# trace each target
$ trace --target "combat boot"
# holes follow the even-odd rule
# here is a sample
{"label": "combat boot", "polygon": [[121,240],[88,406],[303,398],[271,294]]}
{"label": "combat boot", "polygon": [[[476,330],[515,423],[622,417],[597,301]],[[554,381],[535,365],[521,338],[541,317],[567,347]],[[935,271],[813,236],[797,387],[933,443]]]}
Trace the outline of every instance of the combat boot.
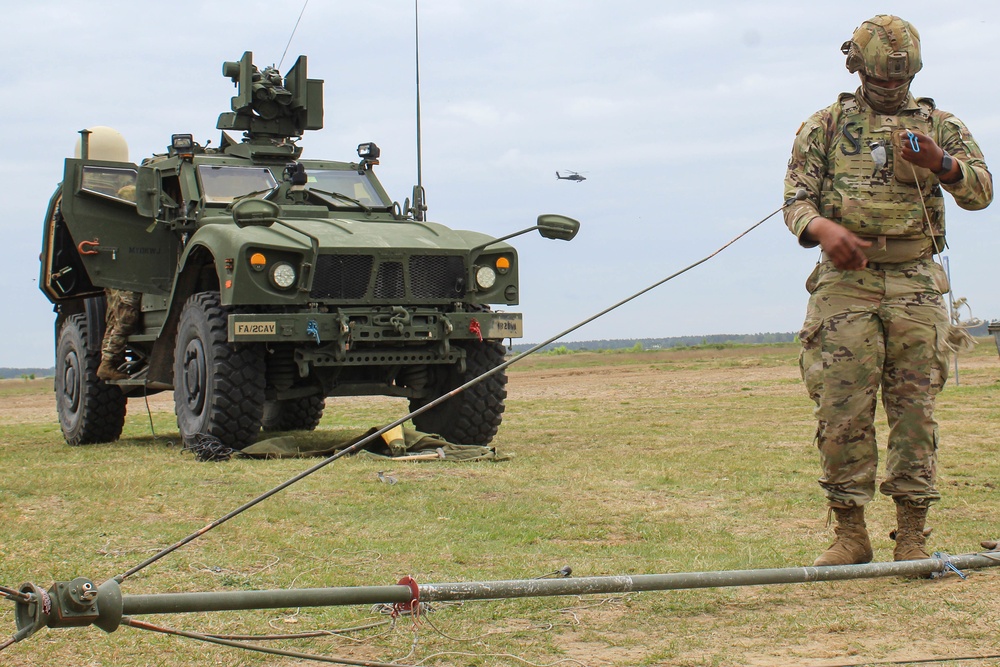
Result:
{"label": "combat boot", "polygon": [[118,366],[113,360],[107,359],[102,359],[101,363],[98,368],[96,373],[98,378],[105,381],[115,381],[128,379],[129,375],[118,370]]}
{"label": "combat boot", "polygon": [[924,506],[917,506],[911,504],[896,502],[897,527],[895,535],[894,561],[901,561],[917,560],[931,558],[925,550],[926,536],[925,525],[928,508]]}
{"label": "combat boot", "polygon": [[837,521],[835,528],[836,539],[830,547],[814,561],[814,566],[846,565],[868,563],[873,559],[873,552],[867,531],[864,516],[864,507],[842,507],[832,506],[831,511],[835,514]]}

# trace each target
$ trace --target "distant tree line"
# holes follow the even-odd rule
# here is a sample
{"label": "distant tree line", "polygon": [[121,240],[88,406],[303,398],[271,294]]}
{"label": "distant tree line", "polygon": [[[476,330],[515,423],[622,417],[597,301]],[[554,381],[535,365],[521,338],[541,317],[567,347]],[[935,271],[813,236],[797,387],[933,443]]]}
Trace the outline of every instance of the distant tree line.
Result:
{"label": "distant tree line", "polygon": [[[603,339],[584,341],[560,341],[544,346],[541,351],[563,353],[579,351],[612,350],[620,350],[631,349],[637,351],[678,347],[687,347],[703,345],[758,345],[796,342],[797,332],[765,332],[750,334],[722,334],[652,338]],[[976,337],[990,336],[987,323],[969,329],[970,334]],[[522,352],[534,346],[530,343],[520,343],[513,346],[514,353]]]}
{"label": "distant tree line", "polygon": [[0,368],[0,379],[9,379],[14,378],[33,379],[37,377],[53,377],[56,369],[52,368]]}
{"label": "distant tree line", "polygon": [[[541,349],[545,351],[559,350],[573,351],[598,350],[618,350],[631,349],[639,351],[645,350],[718,344],[744,345],[795,342],[797,333],[787,333],[767,332],[751,334],[722,334],[653,338],[604,339],[584,341],[564,341],[552,343]],[[517,353],[530,348],[533,344],[515,344],[512,349]]]}

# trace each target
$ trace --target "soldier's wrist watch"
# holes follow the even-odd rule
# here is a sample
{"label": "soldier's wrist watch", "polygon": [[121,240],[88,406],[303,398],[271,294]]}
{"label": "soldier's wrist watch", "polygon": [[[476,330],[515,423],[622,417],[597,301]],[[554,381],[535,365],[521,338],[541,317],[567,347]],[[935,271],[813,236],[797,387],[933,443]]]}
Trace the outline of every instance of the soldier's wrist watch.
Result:
{"label": "soldier's wrist watch", "polygon": [[954,159],[945,151],[943,153],[941,167],[939,170],[932,172],[937,176],[943,176],[950,172],[952,168],[954,163]]}

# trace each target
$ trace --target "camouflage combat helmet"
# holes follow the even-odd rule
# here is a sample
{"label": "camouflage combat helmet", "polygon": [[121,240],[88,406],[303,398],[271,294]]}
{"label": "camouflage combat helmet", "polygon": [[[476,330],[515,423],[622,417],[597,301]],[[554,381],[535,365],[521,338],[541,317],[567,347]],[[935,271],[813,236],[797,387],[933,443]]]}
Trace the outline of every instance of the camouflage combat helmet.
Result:
{"label": "camouflage combat helmet", "polygon": [[850,73],[860,72],[867,77],[882,80],[899,80],[912,78],[922,67],[919,33],[913,25],[897,16],[889,15],[878,15],[861,24],[854,32],[850,40],[843,43],[841,50],[847,56],[846,65]]}

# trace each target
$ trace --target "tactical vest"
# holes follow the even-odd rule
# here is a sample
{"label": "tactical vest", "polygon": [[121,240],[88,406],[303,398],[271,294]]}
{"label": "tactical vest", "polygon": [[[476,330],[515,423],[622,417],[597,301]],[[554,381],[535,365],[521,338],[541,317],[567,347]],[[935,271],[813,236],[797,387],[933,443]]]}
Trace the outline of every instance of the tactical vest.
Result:
{"label": "tactical vest", "polygon": [[[913,174],[910,163],[893,156],[892,132],[899,129],[915,130],[932,137],[931,112],[934,108],[933,101],[927,98],[920,98],[917,109],[906,109],[894,115],[882,114],[868,108],[854,94],[843,93],[832,109],[836,132],[827,147],[828,166],[821,190],[821,215],[838,222],[861,237],[885,237],[899,239],[943,237],[945,232],[943,195],[937,177],[925,172],[922,182],[913,183]],[[870,145],[877,140],[886,150],[886,163],[877,170]],[[903,171],[897,178],[896,170]]]}

